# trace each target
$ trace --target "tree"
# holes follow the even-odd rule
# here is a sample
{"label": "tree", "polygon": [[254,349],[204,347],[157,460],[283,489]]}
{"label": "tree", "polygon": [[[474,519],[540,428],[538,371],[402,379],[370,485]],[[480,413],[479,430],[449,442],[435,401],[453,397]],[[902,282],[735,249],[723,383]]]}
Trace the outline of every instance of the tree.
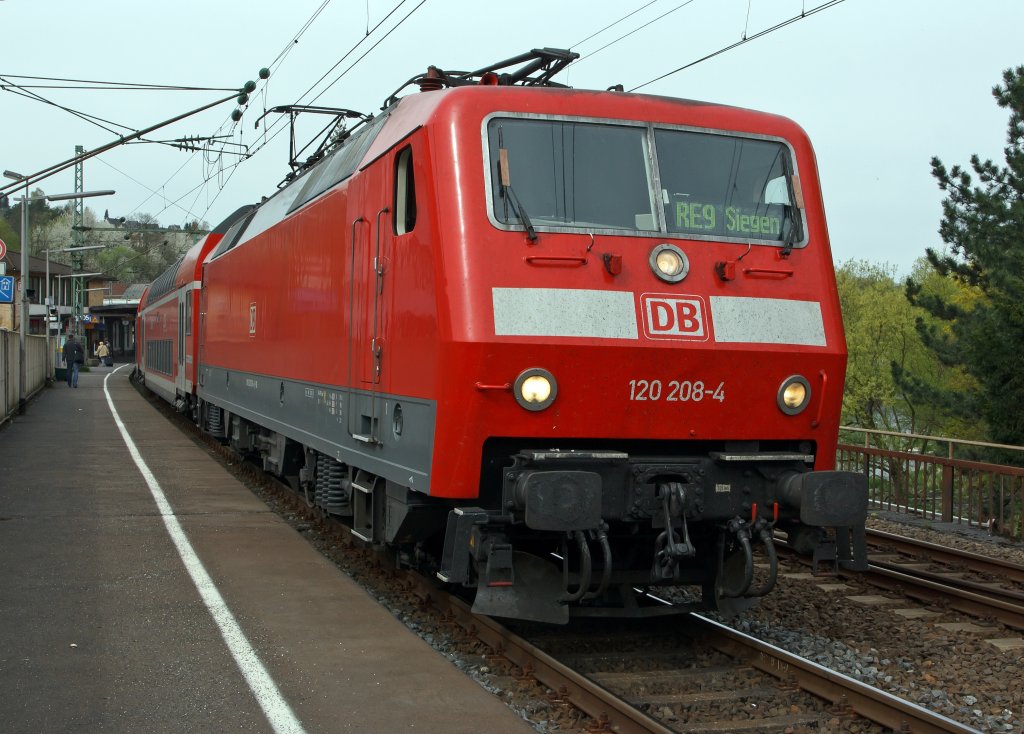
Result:
{"label": "tree", "polygon": [[[918,320],[933,326],[937,323],[928,313],[908,302],[893,267],[860,261],[849,261],[836,268],[837,283],[846,333],[849,357],[843,404],[843,422],[861,427],[902,433],[933,434],[955,430],[955,435],[966,437],[965,427],[952,422],[952,412],[933,396],[955,390],[972,381],[962,370],[945,366],[926,348],[916,327]],[[952,285],[931,273],[926,261],[920,260],[915,267],[915,274],[930,292]],[[912,375],[920,390],[907,390],[906,379]]]}
{"label": "tree", "polygon": [[30,253],[37,257],[45,257],[45,250],[49,250],[51,261],[60,255],[57,250],[71,246],[72,241],[72,208],[68,206],[45,210],[45,216],[40,216],[40,221],[36,221],[36,204],[30,210]]}
{"label": "tree", "polygon": [[20,250],[20,237],[17,232],[4,217],[0,217],[0,239],[10,248]]}
{"label": "tree", "polygon": [[[923,341],[943,364],[962,368],[975,379],[974,385],[942,396],[942,402],[967,421],[981,419],[987,423],[992,441],[1024,445],[1024,372],[1021,368],[1021,353],[1024,348],[1024,66],[1004,71],[1003,84],[992,89],[998,105],[1010,111],[1004,167],[974,155],[969,160],[979,183],[975,186],[972,176],[958,164],[948,170],[937,156],[931,160],[932,172],[945,196],[939,233],[948,250],[943,252],[927,249],[927,260],[932,272],[977,294],[970,304],[936,288],[925,288],[919,276],[907,279],[906,296],[938,320],[937,324],[921,319],[917,325]],[[908,376],[903,376],[903,387],[914,394],[924,394],[923,387]]]}

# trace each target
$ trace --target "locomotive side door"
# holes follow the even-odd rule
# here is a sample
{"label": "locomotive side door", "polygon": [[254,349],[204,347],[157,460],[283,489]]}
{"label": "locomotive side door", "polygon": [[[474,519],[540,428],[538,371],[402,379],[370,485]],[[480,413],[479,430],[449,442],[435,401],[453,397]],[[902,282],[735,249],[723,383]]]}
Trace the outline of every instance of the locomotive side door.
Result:
{"label": "locomotive side door", "polygon": [[351,437],[369,444],[379,444],[382,403],[380,396],[386,369],[386,332],[387,314],[385,304],[387,291],[389,256],[392,244],[391,209],[390,202],[393,179],[391,173],[393,153],[389,151],[361,171],[350,234],[352,247],[350,264],[349,313],[349,335],[347,375],[349,390],[347,427]]}
{"label": "locomotive side door", "polygon": [[191,308],[187,305],[192,294],[191,286],[187,286],[178,292],[177,344],[177,363],[174,371],[176,392],[180,395],[187,392],[186,381],[186,333],[190,331],[187,325],[187,320],[191,315]]}

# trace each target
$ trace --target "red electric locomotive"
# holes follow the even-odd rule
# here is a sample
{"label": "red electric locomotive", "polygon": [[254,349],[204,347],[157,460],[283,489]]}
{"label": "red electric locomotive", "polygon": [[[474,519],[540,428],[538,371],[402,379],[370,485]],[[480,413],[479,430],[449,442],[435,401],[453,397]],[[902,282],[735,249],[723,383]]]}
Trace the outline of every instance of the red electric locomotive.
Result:
{"label": "red electric locomotive", "polygon": [[[430,71],[412,80],[422,92],[392,98],[374,119],[335,109],[339,122],[359,119],[301,165],[276,195],[237,214],[186,257],[166,294],[155,282],[143,311],[145,383],[193,412],[199,424],[290,482],[310,503],[342,518],[366,541],[394,547],[401,562],[433,573],[444,582],[476,588],[474,610],[490,614],[565,623],[572,614],[659,614],[693,605],[654,603],[652,587],[696,587],[703,607],[735,611],[770,590],[775,578],[774,529],[807,552],[851,566],[864,564],[865,478],[833,470],[846,350],[814,155],[805,133],[788,119],[753,111],[663,97],[564,88],[550,79],[576,55],[545,48],[475,72]],[[176,342],[160,331],[160,303],[178,292]],[[165,342],[181,380],[152,357],[157,342]],[[201,279],[197,318],[188,319],[188,295]],[[770,572],[754,575],[754,551],[763,551]],[[190,356],[199,362],[193,383],[187,371]]]}

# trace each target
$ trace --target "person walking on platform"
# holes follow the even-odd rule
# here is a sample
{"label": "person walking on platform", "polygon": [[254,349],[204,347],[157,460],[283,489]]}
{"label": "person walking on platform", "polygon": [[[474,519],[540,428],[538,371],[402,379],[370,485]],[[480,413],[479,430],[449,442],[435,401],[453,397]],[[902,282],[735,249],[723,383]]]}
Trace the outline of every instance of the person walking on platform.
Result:
{"label": "person walking on platform", "polygon": [[109,353],[109,349],[105,342],[101,340],[96,349],[96,356],[99,360],[101,365],[112,366],[108,363]]}
{"label": "person walking on platform", "polygon": [[84,363],[84,351],[80,343],[75,340],[74,335],[69,335],[65,344],[62,350],[62,355],[66,366],[67,382],[69,387],[77,388],[77,384],[79,375],[79,365]]}

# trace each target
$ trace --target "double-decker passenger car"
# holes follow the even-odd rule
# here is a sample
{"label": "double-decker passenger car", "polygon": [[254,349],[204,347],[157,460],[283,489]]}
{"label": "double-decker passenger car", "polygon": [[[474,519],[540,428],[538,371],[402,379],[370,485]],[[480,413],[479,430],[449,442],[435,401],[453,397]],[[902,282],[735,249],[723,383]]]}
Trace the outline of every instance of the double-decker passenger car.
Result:
{"label": "double-decker passenger car", "polygon": [[[862,475],[833,471],[846,350],[814,154],[804,131],[786,118],[748,110],[671,98],[559,87],[550,77],[574,55],[548,48],[472,73],[429,72],[415,79],[422,92],[391,98],[385,109],[323,148],[269,199],[228,219],[215,246],[209,239],[153,285],[141,310],[145,383],[192,413],[201,426],[287,481],[317,507],[350,523],[357,537],[393,547],[401,562],[433,573],[444,582],[476,588],[476,611],[556,622],[587,613],[655,614],[684,607],[657,605],[641,592],[660,586],[694,586],[708,608],[737,609],[775,583],[774,529],[785,530],[796,547],[852,565],[862,564],[867,491]],[[169,366],[153,358],[177,313]],[[763,578],[754,574],[754,550],[762,549],[771,569]],[[186,310],[198,291],[197,317]]]}

